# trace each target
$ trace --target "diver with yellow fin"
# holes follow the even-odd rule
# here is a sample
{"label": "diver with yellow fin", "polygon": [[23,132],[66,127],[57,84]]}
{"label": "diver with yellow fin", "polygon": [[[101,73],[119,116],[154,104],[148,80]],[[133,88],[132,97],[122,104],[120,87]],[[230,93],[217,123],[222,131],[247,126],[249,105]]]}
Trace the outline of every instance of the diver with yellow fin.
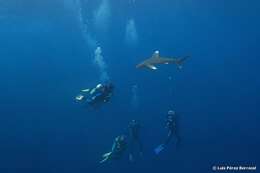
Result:
{"label": "diver with yellow fin", "polygon": [[103,103],[109,101],[113,93],[114,87],[112,83],[111,82],[107,82],[109,83],[99,84],[95,87],[91,89],[85,89],[81,90],[81,93],[75,97],[76,101],[83,102],[85,102],[89,104],[90,105],[95,105],[99,103]]}

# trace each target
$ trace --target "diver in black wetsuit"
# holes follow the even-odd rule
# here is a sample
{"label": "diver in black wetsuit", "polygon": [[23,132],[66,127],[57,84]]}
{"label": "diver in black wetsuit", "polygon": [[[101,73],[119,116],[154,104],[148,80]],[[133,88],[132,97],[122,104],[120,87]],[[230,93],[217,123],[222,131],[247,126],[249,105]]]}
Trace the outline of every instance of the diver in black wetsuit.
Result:
{"label": "diver in black wetsuit", "polygon": [[103,84],[97,85],[100,87],[96,87],[96,89],[91,96],[87,99],[87,103],[91,105],[94,105],[98,103],[107,102],[109,101],[112,95],[114,87],[112,84],[113,83],[107,83],[109,84],[105,84],[101,85]]}
{"label": "diver in black wetsuit", "polygon": [[128,128],[130,139],[130,150],[129,159],[130,161],[134,161],[133,155],[134,145],[137,144],[138,146],[140,156],[142,156],[143,151],[141,150],[143,150],[142,146],[143,148],[140,138],[140,125],[136,120],[132,120],[129,124]]}
{"label": "diver in black wetsuit", "polygon": [[94,106],[100,103],[108,102],[110,99],[113,93],[114,87],[112,83],[107,83],[103,84],[99,84],[95,87],[91,89],[87,89],[81,90],[81,94],[76,97],[76,100],[81,102],[85,102],[84,101],[90,105]]}
{"label": "diver in black wetsuit", "polygon": [[116,137],[112,146],[112,147],[111,151],[102,155],[103,158],[104,159],[99,162],[102,163],[103,163],[109,160],[115,160],[121,158],[127,147],[126,137],[123,135],[119,135],[121,136]]}
{"label": "diver in black wetsuit", "polygon": [[175,111],[169,110],[167,116],[166,121],[166,125],[165,127],[168,131],[166,140],[153,151],[157,154],[158,154],[164,149],[166,145],[168,145],[170,141],[171,141],[174,136],[176,140],[176,145],[178,144],[180,139],[179,140],[179,135],[177,134],[177,130],[176,115]]}

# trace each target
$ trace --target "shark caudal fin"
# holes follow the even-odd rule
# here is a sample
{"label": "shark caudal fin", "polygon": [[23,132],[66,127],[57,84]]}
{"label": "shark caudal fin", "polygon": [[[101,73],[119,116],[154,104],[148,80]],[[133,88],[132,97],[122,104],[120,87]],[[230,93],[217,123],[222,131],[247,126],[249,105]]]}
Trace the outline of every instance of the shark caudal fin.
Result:
{"label": "shark caudal fin", "polygon": [[191,56],[187,56],[180,58],[176,59],[176,64],[180,70],[181,69],[183,68],[183,63]]}

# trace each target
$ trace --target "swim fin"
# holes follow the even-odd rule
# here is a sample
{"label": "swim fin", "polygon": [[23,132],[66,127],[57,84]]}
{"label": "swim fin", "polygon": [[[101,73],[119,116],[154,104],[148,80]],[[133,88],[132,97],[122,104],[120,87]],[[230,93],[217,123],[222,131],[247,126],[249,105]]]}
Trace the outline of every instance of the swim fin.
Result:
{"label": "swim fin", "polygon": [[112,153],[110,152],[108,153],[106,153],[102,155],[103,158],[105,158],[98,163],[103,163],[110,159],[110,157]]}
{"label": "swim fin", "polygon": [[154,149],[155,154],[159,155],[158,154],[163,150],[164,150],[164,145],[162,144],[160,145]]}
{"label": "swim fin", "polygon": [[103,154],[102,157],[109,157],[111,154],[111,152],[110,152]]}
{"label": "swim fin", "polygon": [[108,160],[108,156],[107,158],[105,158],[99,162],[100,164],[103,163]]}
{"label": "swim fin", "polygon": [[89,89],[82,89],[81,92],[89,92],[91,90]]}
{"label": "swim fin", "polygon": [[84,96],[83,95],[79,95],[74,98],[78,101],[82,101],[84,98]]}

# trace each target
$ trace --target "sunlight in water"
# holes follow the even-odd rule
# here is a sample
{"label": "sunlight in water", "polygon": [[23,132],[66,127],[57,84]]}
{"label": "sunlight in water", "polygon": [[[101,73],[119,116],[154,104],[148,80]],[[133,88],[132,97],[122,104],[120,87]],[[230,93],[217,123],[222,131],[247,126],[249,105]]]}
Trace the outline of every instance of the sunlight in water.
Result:
{"label": "sunlight in water", "polygon": [[102,0],[101,4],[100,5],[96,11],[94,13],[94,25],[97,30],[98,31],[105,32],[107,30],[109,21],[110,20],[111,12],[110,7],[109,0]]}
{"label": "sunlight in water", "polygon": [[131,100],[131,104],[133,108],[133,109],[137,109],[139,106],[139,101],[138,90],[138,86],[137,85],[133,85],[131,91],[132,96]]}
{"label": "sunlight in water", "polygon": [[95,51],[94,63],[97,65],[100,71],[100,80],[104,82],[105,81],[109,80],[109,78],[108,74],[106,70],[107,66],[102,55],[102,52],[101,47],[97,47]]}
{"label": "sunlight in water", "polygon": [[82,0],[65,0],[64,3],[65,8],[69,10],[74,16],[75,14],[75,19],[79,28],[80,28],[82,36],[83,36],[84,40],[89,47],[91,49],[95,49],[97,46],[97,42],[94,38],[92,34],[90,33],[89,28],[88,20],[84,17],[83,13]]}
{"label": "sunlight in water", "polygon": [[126,25],[125,33],[125,37],[126,43],[130,45],[134,45],[137,44],[138,40],[138,36],[136,28],[136,25],[134,19],[130,19],[130,21],[129,19]]}

